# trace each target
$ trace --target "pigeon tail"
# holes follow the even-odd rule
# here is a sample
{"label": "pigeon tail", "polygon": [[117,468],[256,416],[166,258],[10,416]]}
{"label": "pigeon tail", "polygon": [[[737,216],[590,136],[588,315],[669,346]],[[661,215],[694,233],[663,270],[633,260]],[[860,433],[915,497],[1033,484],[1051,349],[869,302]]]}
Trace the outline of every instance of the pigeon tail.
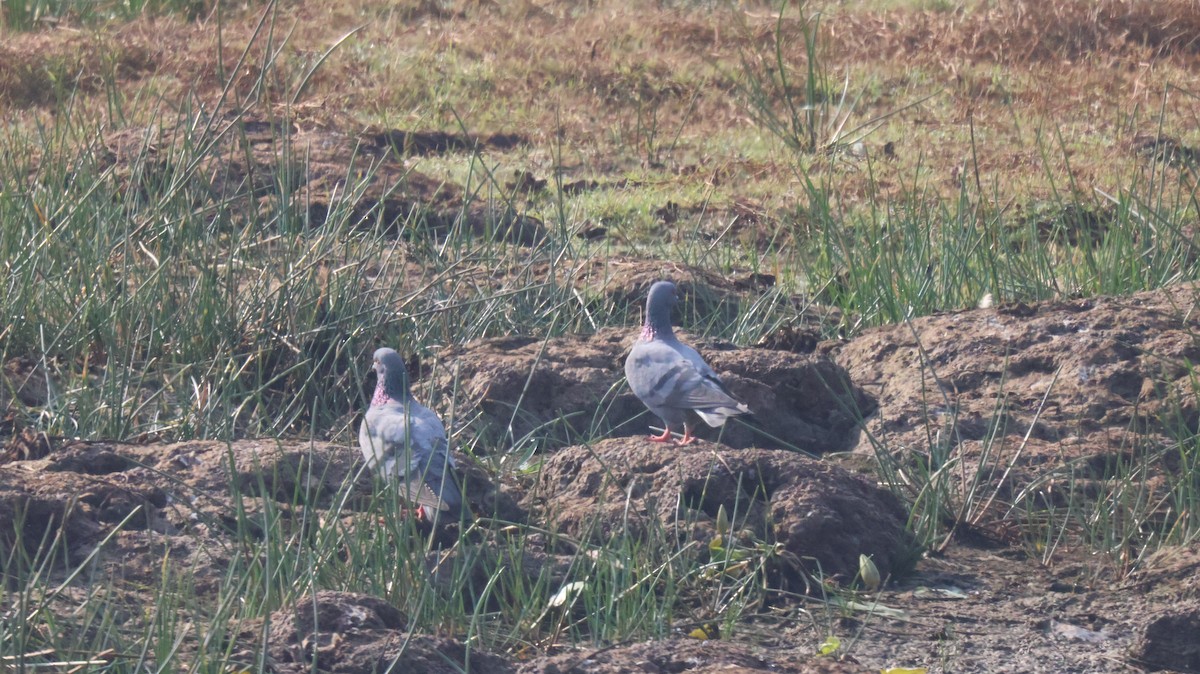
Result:
{"label": "pigeon tail", "polygon": [[741,415],[748,414],[750,411],[747,405],[743,403],[738,403],[736,407],[724,406],[695,411],[702,420],[711,427],[719,427],[724,425],[728,418]]}
{"label": "pigeon tail", "polygon": [[405,498],[433,511],[439,511],[455,518],[459,516],[462,506],[462,496],[459,487],[451,477],[447,476],[442,482],[440,491],[435,484],[414,480],[407,485]]}

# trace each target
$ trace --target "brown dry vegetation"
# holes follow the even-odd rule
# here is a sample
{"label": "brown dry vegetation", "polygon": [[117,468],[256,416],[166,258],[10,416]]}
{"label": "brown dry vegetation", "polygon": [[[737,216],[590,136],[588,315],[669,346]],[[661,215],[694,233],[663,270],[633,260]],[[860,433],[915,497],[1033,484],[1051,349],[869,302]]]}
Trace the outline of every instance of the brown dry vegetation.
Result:
{"label": "brown dry vegetation", "polygon": [[[70,27],[7,36],[0,53],[0,107],[20,120],[43,115],[73,93],[85,95],[75,105],[84,115],[102,116],[105,96],[101,82],[115,74],[128,101],[125,120],[109,120],[108,127],[143,123],[187,96],[211,105],[226,86],[235,104],[256,107],[261,115],[287,117],[300,127],[316,125],[351,131],[371,127],[457,130],[459,118],[471,132],[521,132],[538,148],[505,157],[506,165],[545,175],[556,152],[568,176],[647,175],[689,209],[708,202],[729,209],[736,197],[758,201],[766,212],[780,217],[795,206],[791,161],[762,138],[734,93],[743,58],[757,68],[769,68],[778,25],[769,6],[662,9],[613,1],[584,10],[571,3],[466,4],[442,11],[421,3],[387,6],[359,3],[279,5],[273,42],[251,37],[268,7],[253,5],[189,23],[172,16],[149,17],[118,26]],[[1015,2],[977,8],[871,10],[848,5],[808,6],[809,15],[822,8],[823,44],[835,87],[846,73],[855,105],[848,127],[869,121],[932,94],[933,98],[892,118],[866,139],[876,184],[869,185],[862,161],[805,160],[815,180],[829,171],[850,206],[912,185],[919,163],[938,192],[953,193],[968,173],[1001,204],[1045,198],[1051,181],[1090,196],[1092,186],[1107,190],[1140,165],[1134,138],[1164,128],[1177,130],[1185,147],[1198,143],[1186,130],[1198,128],[1194,98],[1200,27],[1191,2]],[[805,61],[799,17],[778,24],[785,59],[800,68]],[[359,28],[316,72],[292,107],[286,108],[307,69],[341,36]],[[283,47],[260,96],[248,101],[273,48]],[[247,43],[246,60],[234,70]]]}

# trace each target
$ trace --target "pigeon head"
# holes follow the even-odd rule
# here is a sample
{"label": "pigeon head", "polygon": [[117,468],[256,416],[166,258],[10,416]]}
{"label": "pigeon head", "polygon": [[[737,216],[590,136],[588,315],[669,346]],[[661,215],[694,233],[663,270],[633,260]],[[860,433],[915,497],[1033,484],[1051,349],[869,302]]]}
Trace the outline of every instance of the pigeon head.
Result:
{"label": "pigeon head", "polygon": [[675,284],[669,281],[658,281],[651,286],[648,297],[645,324],[642,337],[650,339],[657,337],[669,337],[673,335],[671,324],[671,312],[677,301],[677,292]]}
{"label": "pigeon head", "polygon": [[375,391],[372,401],[373,405],[384,404],[390,400],[401,401],[409,396],[408,380],[405,363],[401,357],[393,348],[380,348],[374,353],[373,368],[377,374],[377,382]]}

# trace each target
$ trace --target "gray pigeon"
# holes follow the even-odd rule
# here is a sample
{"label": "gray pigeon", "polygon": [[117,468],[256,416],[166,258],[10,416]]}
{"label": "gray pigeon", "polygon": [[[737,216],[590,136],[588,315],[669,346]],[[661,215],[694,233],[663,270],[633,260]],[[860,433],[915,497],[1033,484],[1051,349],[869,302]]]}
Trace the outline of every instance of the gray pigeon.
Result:
{"label": "gray pigeon", "polygon": [[648,296],[645,323],[639,339],[635,344],[625,362],[626,379],[634,393],[653,413],[662,418],[666,427],[662,436],[651,436],[651,441],[664,442],[671,440],[671,427],[683,425],[684,435],[678,444],[685,445],[696,439],[691,435],[691,424],[686,412],[693,411],[711,427],[721,427],[729,417],[749,413],[749,408],[732,397],[712,369],[695,350],[676,339],[670,321],[670,313],[677,300],[675,285],[667,280],[652,285]]}
{"label": "gray pigeon", "polygon": [[375,392],[360,428],[359,440],[362,453],[369,467],[385,477],[399,482],[404,490],[402,495],[409,501],[419,503],[418,516],[428,518],[427,507],[457,519],[462,509],[462,496],[451,470],[456,465],[448,452],[448,442],[443,424],[433,411],[419,403],[411,396],[405,364],[399,354],[391,348],[380,348],[374,354],[373,368],[378,376]]}

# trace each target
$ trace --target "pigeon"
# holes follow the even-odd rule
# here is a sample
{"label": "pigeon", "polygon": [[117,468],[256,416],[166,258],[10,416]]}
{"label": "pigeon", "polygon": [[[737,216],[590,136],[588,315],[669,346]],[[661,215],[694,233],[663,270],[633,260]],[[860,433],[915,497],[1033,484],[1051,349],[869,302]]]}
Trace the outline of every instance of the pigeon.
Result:
{"label": "pigeon", "polygon": [[375,392],[360,428],[359,444],[367,465],[383,477],[397,481],[403,485],[405,499],[418,504],[418,517],[428,519],[427,507],[457,519],[462,510],[462,494],[450,470],[456,466],[448,451],[448,442],[443,423],[433,411],[419,403],[411,396],[405,364],[399,354],[391,348],[380,348],[374,354],[373,368],[378,376]]}
{"label": "pigeon", "polygon": [[677,300],[676,286],[667,280],[652,284],[648,297],[645,322],[640,337],[633,347],[625,363],[626,378],[635,395],[656,415],[663,419],[665,427],[663,434],[649,438],[657,443],[671,440],[671,427],[683,425],[684,433],[679,445],[685,445],[695,441],[687,411],[693,411],[712,428],[722,426],[729,417],[750,413],[748,406],[736,400],[721,382],[717,375],[695,350],[675,337],[670,320],[670,313]]}

